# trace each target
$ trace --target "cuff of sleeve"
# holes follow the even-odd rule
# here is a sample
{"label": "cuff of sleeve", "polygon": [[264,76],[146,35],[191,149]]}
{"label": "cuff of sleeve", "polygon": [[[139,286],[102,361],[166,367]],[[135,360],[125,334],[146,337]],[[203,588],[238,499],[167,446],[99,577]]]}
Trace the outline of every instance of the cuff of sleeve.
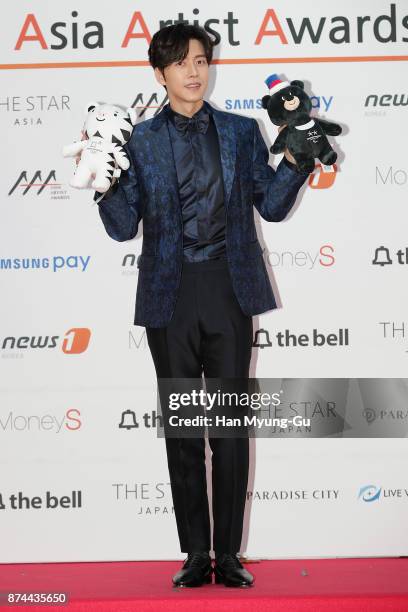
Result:
{"label": "cuff of sleeve", "polygon": [[119,182],[118,180],[104,193],[102,193],[95,191],[93,199],[98,205],[99,207],[100,203],[102,203],[109,199],[109,197],[115,193],[118,188],[118,184]]}
{"label": "cuff of sleeve", "polygon": [[290,168],[298,174],[305,176],[307,176],[310,174],[308,173],[300,172],[296,164],[294,164],[287,159],[285,155],[284,155],[282,159],[282,161],[286,166]]}
{"label": "cuff of sleeve", "polygon": [[100,201],[101,201],[102,197],[104,194],[100,193],[96,191],[95,191],[93,199],[94,202],[99,205]]}

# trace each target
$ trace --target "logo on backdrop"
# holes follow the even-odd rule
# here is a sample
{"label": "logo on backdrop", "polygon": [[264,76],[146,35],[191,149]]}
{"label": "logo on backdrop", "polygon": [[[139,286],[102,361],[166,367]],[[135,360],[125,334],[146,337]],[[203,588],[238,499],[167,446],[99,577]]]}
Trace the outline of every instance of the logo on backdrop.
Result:
{"label": "logo on backdrop", "polygon": [[336,347],[349,346],[350,342],[349,337],[349,328],[340,328],[334,333],[323,333],[316,328],[312,330],[312,333],[301,333],[303,334],[294,333],[287,329],[277,332],[271,337],[270,331],[264,328],[260,328],[255,331],[254,339],[252,346],[260,348],[279,347],[287,348],[308,347],[322,347],[331,346]]}
{"label": "logo on backdrop", "polygon": [[[137,116],[145,119],[154,116],[159,113],[162,107],[168,102],[168,98],[167,93],[162,94],[159,102],[159,96],[157,92],[153,92],[148,96],[142,92],[139,92],[130,106],[136,109]],[[151,110],[151,113],[147,112]],[[149,117],[146,116],[148,113]]]}
{"label": "logo on backdrop", "polygon": [[[245,110],[262,109],[262,102],[261,98],[233,98],[224,100],[224,107],[226,111],[235,110]],[[333,100],[333,96],[328,97],[322,96],[309,96],[312,103],[312,108],[327,112],[331,107]]]}
{"label": "logo on backdrop", "polygon": [[89,263],[91,256],[74,255],[70,255],[65,257],[61,256],[43,257],[38,257],[0,258],[0,270],[31,270],[46,269],[55,272],[66,269],[74,269],[83,272],[85,271]]}
{"label": "logo on backdrop", "polygon": [[134,253],[129,253],[123,256],[121,265],[122,271],[121,270],[122,275],[127,276],[134,276],[138,274],[138,269],[136,264],[138,255]]}
{"label": "logo on backdrop", "polygon": [[[271,267],[292,268],[302,268],[306,270],[311,270],[320,267],[326,268],[334,266],[336,262],[334,245],[324,244],[316,252],[306,251],[293,251],[286,249],[282,252],[276,251],[271,251],[266,248],[263,249],[267,265]],[[126,276],[135,276],[138,272],[136,264],[138,255],[134,253],[128,253],[123,256],[121,265],[122,269],[122,274]],[[1,258],[0,260],[0,270],[1,268]]]}
{"label": "logo on backdrop", "polygon": [[389,420],[395,422],[400,421],[400,422],[408,420],[408,410],[405,408],[401,409],[392,405],[390,405],[389,409],[385,409],[377,410],[371,406],[367,406],[363,408],[362,412],[362,416],[366,419],[367,423],[371,424],[377,421]]}
{"label": "logo on backdrop", "polygon": [[372,502],[378,500],[380,496],[381,492],[381,487],[377,487],[373,485],[366,485],[361,487],[358,494],[358,498],[365,502]]}
{"label": "logo on backdrop", "polygon": [[[292,46],[329,45],[337,48],[371,42],[375,42],[391,44],[405,41],[404,35],[408,26],[407,17],[396,3],[390,3],[388,14],[353,15],[325,16],[317,16],[313,19],[306,17],[287,17],[271,8],[258,14],[254,28],[250,30],[246,20],[240,20],[233,11],[203,16],[198,8],[192,9],[191,13],[178,12],[177,17],[170,19],[168,13],[162,19],[158,18],[150,22],[141,11],[125,14],[116,47],[145,50],[150,43],[153,33],[165,25],[182,22],[200,24],[214,39],[216,44],[223,42],[224,49],[228,46],[236,47],[241,45],[240,34],[245,33],[254,46],[263,45],[271,48]],[[100,21],[87,21],[87,17],[75,10],[69,13],[60,12],[52,18],[56,20],[49,25],[33,13],[22,15],[20,29],[16,31],[14,51],[30,49],[42,51],[58,51],[66,49],[84,49],[88,51],[105,48],[104,41],[111,39],[111,35],[106,35],[105,30],[106,26]]]}
{"label": "logo on backdrop", "polygon": [[12,117],[13,125],[17,127],[38,126],[43,125],[44,119],[52,114],[58,115],[62,112],[71,110],[70,105],[70,96],[61,94],[59,95],[31,95],[23,97],[21,96],[8,96],[4,98],[0,98],[0,112]]}
{"label": "logo on backdrop", "polygon": [[270,267],[293,268],[302,268],[306,270],[311,270],[320,267],[332,267],[336,262],[334,254],[335,250],[332,245],[324,244],[316,252],[304,251],[296,251],[286,250],[282,252],[274,251],[269,251],[266,247],[264,250],[266,262]]}
{"label": "logo on backdrop", "polygon": [[172,504],[171,491],[169,482],[155,482],[151,481],[143,482],[138,482],[132,481],[132,483],[112,483],[116,502],[140,503],[133,514],[140,515],[171,515],[175,512]]}
{"label": "logo on backdrop", "polygon": [[92,331],[88,328],[71,328],[62,336],[58,335],[32,336],[5,336],[1,341],[2,357],[10,357],[15,356],[9,351],[22,351],[21,357],[25,352],[33,350],[52,349],[57,348],[67,355],[72,354],[79,354],[85,352],[88,347]]}
{"label": "logo on backdrop", "polygon": [[141,327],[140,331],[133,328],[128,332],[128,349],[141,349],[146,350],[147,346],[147,339],[145,329]]}
{"label": "logo on backdrop", "polygon": [[407,111],[408,103],[408,94],[404,93],[394,93],[390,93],[370,94],[366,96],[364,103],[365,113],[364,111],[365,116],[386,116],[387,114],[397,112],[398,110]]}
{"label": "logo on backdrop", "polygon": [[404,186],[408,183],[408,175],[407,170],[400,168],[394,168],[392,165],[388,168],[383,170],[376,166],[375,171],[375,184],[389,185]]}
{"label": "logo on backdrop", "polygon": [[316,162],[314,171],[310,175],[308,179],[308,186],[313,189],[327,189],[331,187],[334,183],[336,178],[337,172],[337,165],[335,164],[329,166]]}
{"label": "logo on backdrop", "polygon": [[156,429],[156,427],[163,427],[163,417],[154,410],[150,412],[146,412],[138,419],[135,411],[129,409],[122,412],[118,426],[118,429],[121,429],[129,431],[133,429],[139,429],[140,426],[146,429]]}
{"label": "logo on backdrop", "polygon": [[386,499],[391,500],[395,499],[408,501],[408,488],[394,488],[386,489],[372,484],[368,484],[361,487],[356,498],[368,503]]}
{"label": "logo on backdrop", "polygon": [[20,491],[14,493],[6,494],[0,491],[0,510],[23,510],[21,511],[33,510],[37,512],[40,509],[45,510],[74,509],[78,509],[82,508],[82,490],[75,490],[63,495],[47,491],[40,495],[31,496],[33,495]]}
{"label": "logo on backdrop", "polygon": [[408,247],[401,248],[396,251],[392,251],[386,246],[382,245],[382,246],[376,248],[375,251],[374,257],[371,262],[374,266],[375,265],[382,267],[395,264],[400,265],[408,265]]}
{"label": "logo on backdrop", "polygon": [[8,196],[15,194],[22,196],[30,195],[39,196],[45,193],[53,200],[66,200],[70,197],[67,190],[63,189],[61,184],[57,179],[55,169],[43,170],[38,169],[33,171],[22,170],[10,188]]}
{"label": "logo on backdrop", "polygon": [[0,431],[7,432],[37,432],[57,434],[66,431],[76,431],[82,428],[82,422],[80,418],[81,414],[79,410],[70,408],[66,411],[60,419],[54,414],[18,414],[11,410],[8,414],[4,414],[4,409],[0,417]]}
{"label": "logo on backdrop", "polygon": [[253,490],[248,490],[246,496],[248,500],[259,502],[266,502],[270,501],[275,502],[280,502],[309,500],[322,502],[323,501],[339,501],[340,489],[291,489],[265,490],[255,489]]}
{"label": "logo on backdrop", "polygon": [[391,341],[395,344],[395,343],[400,345],[402,342],[404,352],[408,353],[408,349],[406,347],[406,337],[408,330],[408,325],[403,321],[396,322],[394,321],[379,321],[378,324],[382,331],[382,339],[386,341]]}

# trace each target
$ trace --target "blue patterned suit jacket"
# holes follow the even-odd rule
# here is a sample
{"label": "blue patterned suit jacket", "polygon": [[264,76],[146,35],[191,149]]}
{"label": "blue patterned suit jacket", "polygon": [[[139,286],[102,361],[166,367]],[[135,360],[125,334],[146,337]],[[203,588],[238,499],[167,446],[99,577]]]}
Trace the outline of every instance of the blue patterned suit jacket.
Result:
{"label": "blue patterned suit jacket", "polygon": [[[107,233],[113,239],[119,241],[131,240],[137,234],[139,221],[143,218],[143,245],[137,263],[139,270],[134,321],[135,326],[164,327],[169,323],[175,307],[182,268],[183,246],[182,237],[183,231],[176,170],[164,109],[157,115],[136,125],[130,140],[125,147],[131,161],[131,167],[127,172],[123,172],[116,190],[109,193],[99,202],[99,213]],[[226,219],[226,247],[228,263],[234,291],[243,312],[248,315],[255,315],[277,307],[256,233],[253,206],[257,209],[264,220],[277,222],[283,220],[294,204],[300,187],[308,176],[299,173],[281,161],[276,171],[269,165],[269,153],[255,119],[220,111],[211,105],[219,139],[225,197]]]}

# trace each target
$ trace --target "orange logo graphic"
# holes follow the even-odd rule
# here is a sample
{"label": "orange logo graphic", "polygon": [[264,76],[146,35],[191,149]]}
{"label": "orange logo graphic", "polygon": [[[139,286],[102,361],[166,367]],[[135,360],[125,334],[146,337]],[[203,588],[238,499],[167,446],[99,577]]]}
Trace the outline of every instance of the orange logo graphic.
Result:
{"label": "orange logo graphic", "polygon": [[314,171],[310,176],[308,182],[310,188],[317,189],[325,189],[331,187],[334,183],[337,172],[337,167],[335,163],[333,166],[324,166],[323,164],[317,163]]}
{"label": "orange logo graphic", "polygon": [[90,329],[86,328],[72,328],[66,332],[63,342],[62,347],[62,351],[67,354],[76,354],[84,352],[87,348],[90,340],[91,333]]}

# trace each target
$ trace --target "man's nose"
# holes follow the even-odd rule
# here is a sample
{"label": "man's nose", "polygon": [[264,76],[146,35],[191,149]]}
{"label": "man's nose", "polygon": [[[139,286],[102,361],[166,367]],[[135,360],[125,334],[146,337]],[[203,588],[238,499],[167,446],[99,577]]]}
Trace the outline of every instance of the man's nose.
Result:
{"label": "man's nose", "polygon": [[190,76],[197,76],[198,73],[196,64],[194,63],[196,62],[192,62],[188,64],[188,72]]}

